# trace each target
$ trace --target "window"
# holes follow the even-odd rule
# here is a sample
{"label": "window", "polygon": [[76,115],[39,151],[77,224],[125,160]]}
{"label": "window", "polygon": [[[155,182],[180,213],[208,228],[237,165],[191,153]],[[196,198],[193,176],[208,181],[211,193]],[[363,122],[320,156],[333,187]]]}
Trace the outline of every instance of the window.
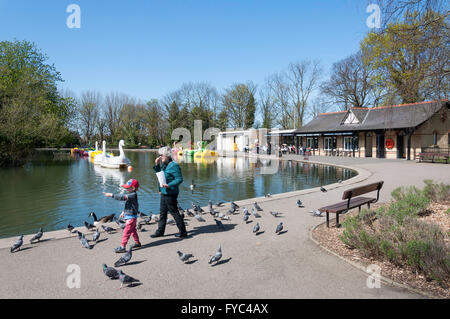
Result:
{"label": "window", "polygon": [[329,150],[336,149],[337,145],[337,139],[334,135],[333,137],[325,137],[324,140],[324,150]]}
{"label": "window", "polygon": [[308,137],[307,140],[306,147],[312,149],[317,149],[318,147],[318,137]]}
{"label": "window", "polygon": [[433,145],[437,145],[438,143],[438,133],[434,132],[433,137]]}
{"label": "window", "polygon": [[350,136],[345,136],[344,139],[344,150],[353,150],[352,140],[354,138]]}

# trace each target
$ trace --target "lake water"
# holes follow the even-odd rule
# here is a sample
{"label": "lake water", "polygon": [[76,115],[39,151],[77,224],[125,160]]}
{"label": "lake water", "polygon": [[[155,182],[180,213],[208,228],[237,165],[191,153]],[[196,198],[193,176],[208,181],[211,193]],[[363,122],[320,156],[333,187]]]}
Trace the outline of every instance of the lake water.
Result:
{"label": "lake water", "polygon": [[[0,192],[1,211],[0,238],[36,233],[41,226],[47,231],[65,228],[69,223],[74,226],[82,226],[84,221],[93,222],[92,218],[88,218],[88,214],[93,210],[98,217],[113,213],[118,217],[125,203],[103,196],[103,192],[120,192],[119,186],[131,178],[137,178],[141,186],[138,192],[140,211],[159,213],[159,199],[156,176],[152,168],[156,156],[154,152],[124,152],[132,163],[133,171],[108,169],[99,167],[86,159],[66,157],[54,158],[52,152],[40,151],[32,162],[22,168],[0,169],[0,178],[2,185]],[[247,158],[230,158],[220,157],[215,160],[205,160],[189,158],[179,159],[184,181],[180,186],[179,204],[184,208],[191,207],[192,202],[206,207],[210,198],[213,202],[237,200],[261,196],[311,188],[350,178],[356,175],[354,171],[335,167],[298,162],[271,160],[259,161]],[[279,167],[276,174],[261,174],[261,167]],[[193,179],[197,187],[192,195],[189,186]]]}

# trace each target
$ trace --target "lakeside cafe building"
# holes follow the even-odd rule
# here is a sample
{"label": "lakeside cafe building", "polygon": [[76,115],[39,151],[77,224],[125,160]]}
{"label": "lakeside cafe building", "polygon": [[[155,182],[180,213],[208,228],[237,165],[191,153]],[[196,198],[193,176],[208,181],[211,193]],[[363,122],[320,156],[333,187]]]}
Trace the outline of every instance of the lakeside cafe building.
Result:
{"label": "lakeside cafe building", "polygon": [[271,131],[270,136],[278,135],[280,144],[295,144],[297,148],[301,147],[310,149],[312,155],[366,157],[415,159],[419,154],[431,149],[450,154],[450,102],[447,100],[435,101],[370,108],[352,108],[347,111],[326,113],[322,113],[300,129],[285,131]]}

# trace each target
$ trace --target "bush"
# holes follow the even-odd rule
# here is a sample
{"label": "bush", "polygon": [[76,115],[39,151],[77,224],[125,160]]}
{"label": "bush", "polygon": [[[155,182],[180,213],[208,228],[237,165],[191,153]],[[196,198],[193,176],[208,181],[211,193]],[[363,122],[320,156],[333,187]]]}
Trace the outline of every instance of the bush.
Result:
{"label": "bush", "polygon": [[424,181],[426,185],[423,191],[424,195],[432,201],[435,202],[446,202],[450,201],[450,184],[446,184],[442,183],[439,184],[435,183],[434,184],[432,180],[426,180]]}

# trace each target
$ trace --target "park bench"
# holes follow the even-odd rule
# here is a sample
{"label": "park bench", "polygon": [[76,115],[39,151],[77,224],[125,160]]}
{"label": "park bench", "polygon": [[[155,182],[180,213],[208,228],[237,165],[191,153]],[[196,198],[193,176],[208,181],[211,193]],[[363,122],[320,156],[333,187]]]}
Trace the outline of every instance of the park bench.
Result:
{"label": "park bench", "polygon": [[427,152],[423,153],[419,153],[419,162],[421,162],[426,159],[431,159],[432,163],[434,163],[435,158],[442,158],[448,164],[450,157],[448,153],[434,152]]}
{"label": "park bench", "polygon": [[[361,206],[367,204],[369,209],[371,203],[375,203],[379,200],[379,196],[380,190],[385,182],[383,181],[378,182],[359,187],[354,188],[344,191],[342,199],[346,201],[323,207],[318,210],[326,213],[326,224],[329,229],[329,214],[332,213],[336,214],[336,227],[340,227],[339,220],[339,214],[344,214],[348,212],[348,211],[357,207],[361,210]],[[377,198],[359,196],[368,193],[372,192],[377,191]]]}

